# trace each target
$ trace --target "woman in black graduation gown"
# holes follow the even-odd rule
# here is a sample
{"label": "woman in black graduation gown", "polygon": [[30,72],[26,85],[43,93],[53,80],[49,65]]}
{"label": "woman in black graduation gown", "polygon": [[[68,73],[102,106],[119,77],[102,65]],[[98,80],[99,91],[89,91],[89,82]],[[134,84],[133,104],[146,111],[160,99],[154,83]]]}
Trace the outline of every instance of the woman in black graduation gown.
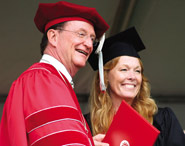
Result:
{"label": "woman in black graduation gown", "polygon": [[[154,125],[160,132],[160,133],[156,141],[154,146],[185,146],[185,137],[182,129],[175,115],[171,109],[169,108],[158,108],[158,111],[156,115],[154,115],[153,127]],[[84,116],[92,132],[92,129],[90,117],[90,113],[89,113],[85,115]]]}
{"label": "woman in black graduation gown", "polygon": [[[92,131],[93,135],[101,133],[106,134],[106,133],[119,106],[122,100],[124,100],[134,108],[135,110],[160,131],[160,133],[155,143],[155,146],[185,146],[185,137],[182,129],[173,111],[169,108],[158,108],[154,100],[150,96],[150,89],[149,82],[143,73],[143,67],[138,51],[145,49],[145,47],[134,27],[127,30],[105,40],[105,42],[102,50],[103,54],[103,62],[104,76],[106,91],[102,92],[99,87],[99,82],[102,82],[101,76],[101,72],[97,73],[94,79],[90,97],[90,108],[90,114],[84,115]],[[96,54],[92,53],[89,59],[90,64],[94,70],[98,70],[98,63]]]}

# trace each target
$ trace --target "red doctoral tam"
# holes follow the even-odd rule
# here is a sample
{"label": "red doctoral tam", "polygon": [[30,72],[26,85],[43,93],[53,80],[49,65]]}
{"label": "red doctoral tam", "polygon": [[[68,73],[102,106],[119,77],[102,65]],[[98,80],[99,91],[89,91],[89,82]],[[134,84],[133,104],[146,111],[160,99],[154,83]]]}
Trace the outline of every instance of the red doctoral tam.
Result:
{"label": "red doctoral tam", "polygon": [[105,21],[99,14],[96,10],[95,8],[87,7],[71,3],[63,1],[60,1],[56,3],[40,3],[35,16],[34,20],[35,24],[39,30],[40,31],[43,33],[47,31],[50,27],[56,24],[63,22],[76,20],[83,21],[87,22],[94,26],[95,31],[97,38],[100,38],[103,34],[109,27],[109,26]]}

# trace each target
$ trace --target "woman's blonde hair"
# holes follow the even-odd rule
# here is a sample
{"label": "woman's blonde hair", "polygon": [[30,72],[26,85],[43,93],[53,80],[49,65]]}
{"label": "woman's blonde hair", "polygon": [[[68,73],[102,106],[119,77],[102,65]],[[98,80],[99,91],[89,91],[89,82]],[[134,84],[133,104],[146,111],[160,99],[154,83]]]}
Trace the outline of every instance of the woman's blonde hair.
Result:
{"label": "woman's blonde hair", "polygon": [[[112,121],[114,114],[112,101],[107,91],[103,93],[100,91],[99,82],[99,75],[97,71],[92,84],[92,89],[90,95],[90,110],[92,129],[93,135],[95,135],[99,133],[106,133]],[[157,106],[154,100],[150,98],[150,88],[148,79],[144,76],[143,71],[143,65],[140,59],[139,60],[142,70],[142,81],[141,88],[139,92],[135,98],[131,106],[141,115],[148,121],[152,124],[153,122],[153,117],[154,115],[157,111]],[[104,75],[105,85],[108,86],[107,76],[109,71],[115,67],[118,62],[120,57],[117,57],[108,62],[104,65]]]}

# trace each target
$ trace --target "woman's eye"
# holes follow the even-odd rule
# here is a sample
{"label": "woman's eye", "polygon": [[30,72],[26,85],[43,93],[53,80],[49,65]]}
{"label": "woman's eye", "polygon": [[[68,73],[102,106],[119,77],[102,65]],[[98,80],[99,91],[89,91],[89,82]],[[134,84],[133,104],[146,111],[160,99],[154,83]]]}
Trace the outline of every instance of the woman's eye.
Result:
{"label": "woman's eye", "polygon": [[141,70],[136,70],[136,72],[141,73]]}
{"label": "woman's eye", "polygon": [[121,71],[127,71],[127,69],[123,68],[125,69],[121,69]]}

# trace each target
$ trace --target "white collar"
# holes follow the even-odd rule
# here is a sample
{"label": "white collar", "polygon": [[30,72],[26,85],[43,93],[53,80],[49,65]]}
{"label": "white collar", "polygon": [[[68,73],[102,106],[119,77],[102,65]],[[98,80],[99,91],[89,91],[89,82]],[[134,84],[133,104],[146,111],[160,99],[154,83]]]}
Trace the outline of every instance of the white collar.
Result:
{"label": "white collar", "polygon": [[73,88],[74,84],[75,83],[73,83],[71,75],[69,73],[63,64],[53,57],[47,54],[44,54],[41,59],[40,62],[45,63],[51,64],[54,68],[55,66],[55,69],[61,72],[67,79],[71,84]]}

